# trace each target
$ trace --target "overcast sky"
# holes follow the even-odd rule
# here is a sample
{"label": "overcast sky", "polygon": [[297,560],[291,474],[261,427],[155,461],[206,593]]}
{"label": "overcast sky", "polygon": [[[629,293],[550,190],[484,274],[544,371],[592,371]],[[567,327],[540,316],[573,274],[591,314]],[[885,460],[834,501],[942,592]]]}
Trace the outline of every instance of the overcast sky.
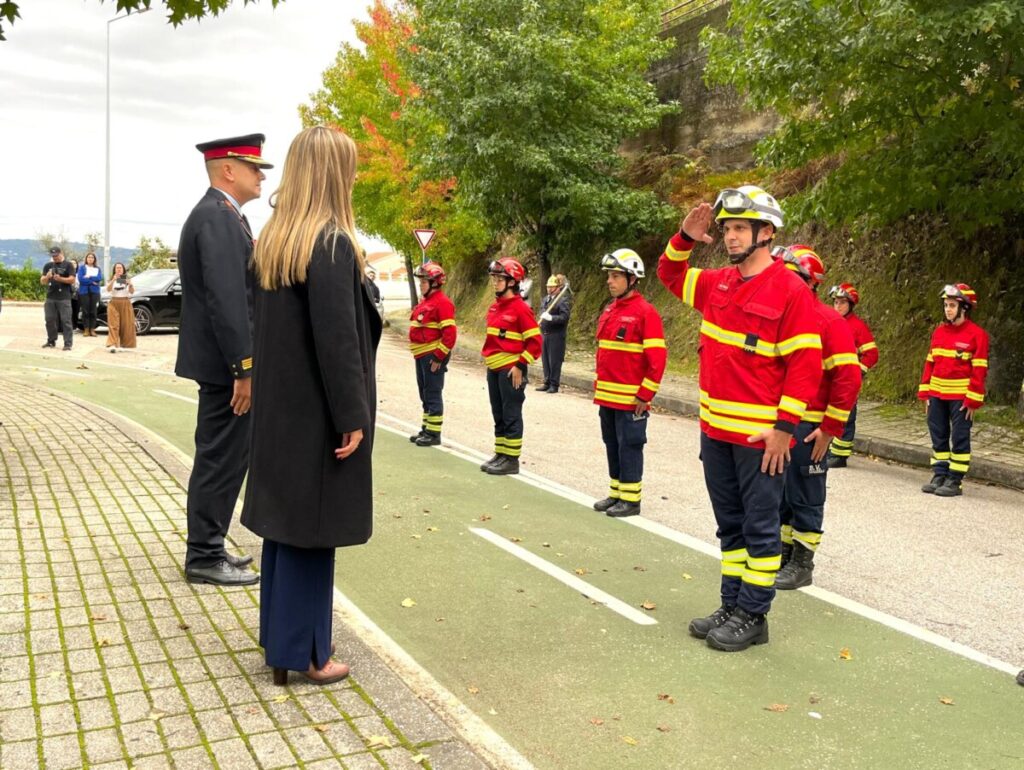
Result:
{"label": "overcast sky", "polygon": [[[263,185],[263,197],[246,205],[245,211],[256,230],[269,218],[268,198],[279,182],[281,165],[290,141],[301,128],[297,110],[320,85],[322,71],[332,64],[342,41],[355,42],[352,18],[365,18],[369,0],[285,0],[274,11],[268,0],[245,7],[237,0],[222,16],[170,27],[161,0],[153,0],[153,11],[111,23],[111,244],[133,247],[141,235],[158,236],[176,248],[182,223],[207,186],[203,161],[194,144],[211,139],[260,132],[268,137],[262,154],[276,164]],[[4,30],[8,40],[0,44],[0,238],[33,238],[38,232],[65,229],[71,240],[81,240],[85,233],[104,231],[106,22],[115,16],[115,3],[96,0],[28,0],[20,4],[22,18]]]}

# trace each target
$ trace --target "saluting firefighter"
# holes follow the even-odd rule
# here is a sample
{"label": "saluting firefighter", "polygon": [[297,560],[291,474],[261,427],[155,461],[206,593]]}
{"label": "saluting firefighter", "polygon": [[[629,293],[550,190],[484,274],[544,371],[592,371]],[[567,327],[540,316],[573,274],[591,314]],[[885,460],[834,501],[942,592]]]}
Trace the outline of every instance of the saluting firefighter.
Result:
{"label": "saluting firefighter", "polygon": [[599,265],[607,274],[606,284],[612,299],[598,319],[595,392],[594,403],[598,405],[602,436],[606,449],[610,480],[608,497],[595,503],[593,507],[611,517],[624,517],[640,514],[641,506],[644,445],[646,441],[650,403],[659,389],[667,359],[662,320],[657,311],[639,292],[638,283],[645,275],[643,262],[634,250],[624,248],[603,256]]}
{"label": "saluting firefighter", "polygon": [[442,289],[446,281],[445,271],[438,263],[428,262],[416,268],[413,275],[418,279],[422,299],[412,312],[410,319],[409,338],[410,348],[415,360],[417,384],[423,411],[421,429],[416,435],[410,436],[410,441],[421,447],[440,445],[444,410],[443,393],[445,374],[457,336],[454,305]]}
{"label": "saluting firefighter", "polygon": [[491,262],[488,269],[496,300],[488,310],[486,318],[486,336],[481,353],[487,366],[487,383],[494,425],[495,455],[479,467],[491,475],[518,474],[523,440],[523,425],[522,411],[528,379],[528,367],[540,357],[542,348],[541,333],[530,306],[520,297],[520,284],[527,275],[523,266],[512,258],[504,257]]}
{"label": "saluting firefighter", "polygon": [[[875,339],[870,329],[863,319],[854,311],[860,300],[859,292],[852,283],[842,283],[831,288],[829,294],[833,301],[833,308],[845,318],[852,332],[862,373],[865,374],[878,363],[879,353]],[[845,468],[853,449],[855,435],[857,408],[855,403],[842,436],[834,440],[829,451],[828,468]]]}
{"label": "saluting firefighter", "polygon": [[814,308],[818,316],[822,346],[823,374],[818,390],[794,433],[795,444],[787,470],[781,511],[782,567],[776,577],[775,588],[789,591],[813,583],[814,557],[822,538],[828,464],[826,458],[830,443],[843,434],[846,422],[856,402],[862,382],[862,374],[851,327],[835,309],[817,300],[816,293],[825,276],[825,268],[820,258],[809,246],[798,244],[774,249],[772,254],[803,279],[815,297]]}
{"label": "saluting firefighter", "polygon": [[[689,626],[690,633],[718,650],[737,651],[769,641],[767,616],[775,594],[774,581],[781,562],[779,511],[784,487],[784,472],[796,429],[817,389],[822,373],[821,341],[812,297],[801,280],[771,256],[770,245],[784,218],[776,200],[759,186],[747,185],[721,191],[713,207],[704,202],[689,212],[659,260],[658,275],[667,288],[703,315],[700,331],[700,392],[701,456],[722,550],[721,607],[708,616],[694,619]],[[695,242],[712,243],[708,230],[714,221],[720,225],[731,265],[714,269],[690,268],[689,258]]]}
{"label": "saluting firefighter", "polygon": [[565,355],[567,330],[571,312],[571,296],[566,277],[560,274],[550,276],[547,282],[547,293],[541,302],[540,328],[543,336],[542,355],[544,382],[535,389],[542,392],[555,393],[559,392],[561,371]]}
{"label": "saluting firefighter", "polygon": [[976,294],[966,283],[947,284],[941,294],[945,319],[933,333],[917,396],[926,402],[927,421],[932,444],[932,480],[922,486],[922,491],[944,497],[962,495],[962,480],[969,470],[971,455],[971,431],[974,414],[983,405],[988,364],[989,337],[987,333],[969,318],[977,306]]}

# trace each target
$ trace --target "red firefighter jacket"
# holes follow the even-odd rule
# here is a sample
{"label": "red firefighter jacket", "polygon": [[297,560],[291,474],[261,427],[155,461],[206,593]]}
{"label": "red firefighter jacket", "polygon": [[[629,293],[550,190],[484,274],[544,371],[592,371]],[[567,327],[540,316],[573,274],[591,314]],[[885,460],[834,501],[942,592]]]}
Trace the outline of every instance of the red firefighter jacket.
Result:
{"label": "red firefighter jacket", "polygon": [[851,410],[856,403],[862,383],[862,372],[851,327],[847,320],[831,307],[816,301],[814,305],[820,320],[820,334],[822,342],[823,375],[817,393],[808,406],[803,418],[807,422],[820,423],[822,431],[840,439]]}
{"label": "red firefighter jacket", "polygon": [[667,288],[703,315],[700,331],[700,417],[702,430],[711,438],[763,449],[763,441],[748,445],[747,438],[783,423],[798,424],[816,392],[822,375],[822,346],[813,298],[803,281],[778,261],[756,276],[745,281],[735,266],[704,270],[688,266],[693,242],[681,233],[674,234],[659,261],[658,276]]}
{"label": "red firefighter jacket", "polygon": [[440,290],[435,289],[428,293],[412,311],[410,318],[409,343],[411,351],[416,359],[432,354],[439,360],[445,360],[454,348],[457,336],[457,328],[455,320],[455,307],[451,300]]}
{"label": "red firefighter jacket", "polygon": [[944,400],[962,400],[968,408],[977,409],[983,405],[985,394],[985,381],[988,369],[988,357],[989,341],[987,333],[971,320],[967,319],[960,325],[943,323],[933,333],[929,352],[926,358],[918,396],[922,400],[932,397]]}
{"label": "red firefighter jacket", "polygon": [[496,300],[488,310],[486,320],[487,326],[486,335],[481,353],[488,368],[494,370],[508,370],[518,364],[529,365],[541,356],[541,332],[530,307],[517,293],[512,296]]}
{"label": "red firefighter jacket", "polygon": [[608,305],[599,317],[596,336],[597,340],[596,373],[594,403],[618,410],[633,410],[637,401],[650,402],[658,390],[666,365],[667,353],[661,317],[652,305],[635,289],[629,296],[615,300]]}
{"label": "red firefighter jacket", "polygon": [[870,329],[864,321],[851,310],[845,317],[853,336],[862,372],[866,372],[877,364],[879,357],[877,345]]}

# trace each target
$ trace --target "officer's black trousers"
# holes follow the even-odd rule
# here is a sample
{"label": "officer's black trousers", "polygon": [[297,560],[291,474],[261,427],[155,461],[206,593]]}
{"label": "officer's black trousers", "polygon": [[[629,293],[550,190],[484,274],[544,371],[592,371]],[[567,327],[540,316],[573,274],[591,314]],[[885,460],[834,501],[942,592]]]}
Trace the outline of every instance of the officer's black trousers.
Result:
{"label": "officer's black trousers", "polygon": [[971,454],[971,432],[972,424],[963,408],[963,400],[945,400],[930,397],[927,418],[932,445],[932,453],[931,462],[933,473],[940,476],[951,476],[956,480],[962,479],[969,469]]}
{"label": "officer's black trousers", "polygon": [[415,359],[417,384],[423,412],[422,419],[422,431],[439,434],[442,432],[444,407],[443,402],[443,392],[447,360],[441,363],[437,372],[431,371],[431,363],[439,361],[432,353]]}
{"label": "officer's black trousers", "polygon": [[305,672],[312,661],[318,670],[325,665],[331,654],[332,615],[335,555],[335,548],[304,549],[264,539],[261,564],[259,645],[264,648],[267,666]]}
{"label": "officer's black trousers", "polygon": [[559,388],[562,367],[565,355],[566,345],[566,333],[564,329],[558,332],[547,333],[543,335],[542,354],[542,362],[545,384],[554,389]]}
{"label": "officer's black trousers", "polygon": [[495,454],[519,457],[521,453],[524,426],[522,412],[526,392],[527,376],[523,374],[522,386],[518,389],[513,388],[509,375],[509,370],[501,371],[488,369],[487,374],[488,391],[494,424]]}
{"label": "officer's black trousers", "polygon": [[802,422],[797,426],[794,436],[796,444],[791,451],[791,461],[786,470],[783,500],[780,512],[783,542],[796,541],[814,552],[821,540],[826,493],[827,462],[814,463],[811,458],[813,443],[805,443],[805,438],[817,428],[818,424]]}
{"label": "officer's black trousers", "polygon": [[618,410],[600,405],[599,410],[602,438],[605,445],[609,470],[610,482],[609,497],[630,502],[640,502],[642,489],[643,461],[643,451],[647,433],[648,415],[646,411],[641,419],[635,419],[634,410]]}
{"label": "officer's black trousers", "polygon": [[841,438],[834,439],[829,450],[830,454],[837,457],[850,457],[853,450],[856,427],[857,406],[856,402],[850,412],[850,415],[845,425],[843,434]]}
{"label": "officer's black trousers", "polygon": [[784,474],[772,476],[760,471],[764,450],[709,438],[701,433],[701,450],[705,479],[717,523],[722,552],[721,600],[724,606],[738,606],[751,613],[768,613],[775,594],[774,581],[781,562],[779,510],[784,486]]}
{"label": "officer's black trousers", "polygon": [[188,531],[185,569],[212,566],[225,557],[224,541],[247,468],[250,424],[249,413],[236,417],[230,404],[234,387],[230,385],[199,383],[199,401],[195,443],[195,459],[189,482],[187,501],[187,521]]}

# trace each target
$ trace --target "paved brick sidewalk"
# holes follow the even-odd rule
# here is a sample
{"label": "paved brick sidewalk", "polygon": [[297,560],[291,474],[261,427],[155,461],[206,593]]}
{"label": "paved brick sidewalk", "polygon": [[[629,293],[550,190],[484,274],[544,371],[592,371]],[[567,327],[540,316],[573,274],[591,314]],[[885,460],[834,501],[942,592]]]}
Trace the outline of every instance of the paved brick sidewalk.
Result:
{"label": "paved brick sidewalk", "polygon": [[[258,590],[191,586],[183,580],[180,564],[184,548],[184,492],[179,479],[123,429],[78,406],[39,389],[4,381],[0,413],[0,644],[0,769],[89,767],[100,768],[482,768],[486,766],[346,628],[335,622],[339,657],[353,664],[353,678],[322,688],[306,683],[274,687],[258,646]],[[254,555],[258,543],[245,544]]]}

